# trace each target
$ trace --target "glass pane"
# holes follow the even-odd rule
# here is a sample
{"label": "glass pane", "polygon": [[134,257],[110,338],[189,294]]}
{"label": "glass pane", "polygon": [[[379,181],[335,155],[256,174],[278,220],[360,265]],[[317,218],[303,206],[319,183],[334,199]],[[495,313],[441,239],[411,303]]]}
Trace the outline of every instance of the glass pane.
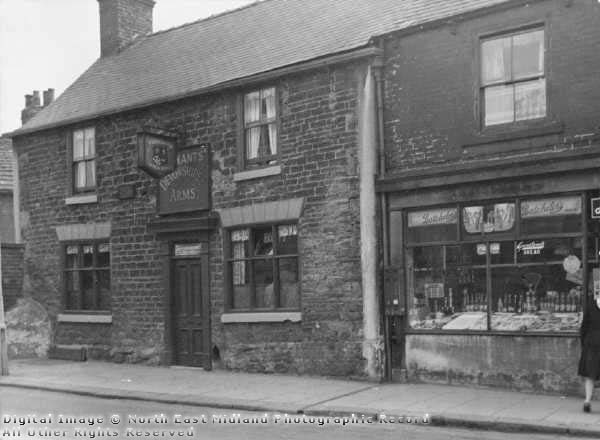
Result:
{"label": "glass pane", "polygon": [[95,133],[94,128],[89,128],[85,130],[85,157],[94,157],[95,155]]}
{"label": "glass pane", "polygon": [[481,60],[482,84],[486,85],[494,82],[510,80],[511,68],[511,58],[510,53],[511,45],[511,41],[510,37],[502,38],[484,41],[481,47]]}
{"label": "glass pane", "polygon": [[427,247],[415,247],[413,250],[413,264],[416,269],[422,269],[430,271],[433,270],[442,270],[444,265],[443,254],[443,246],[429,246]]}
{"label": "glass pane", "polygon": [[486,256],[487,248],[485,243],[466,243],[459,245],[446,246],[446,264],[448,268],[459,266],[486,265]]}
{"label": "glass pane", "polygon": [[268,124],[268,136],[269,154],[274,156],[277,152],[277,127],[276,123],[270,123],[272,124]]}
{"label": "glass pane", "polygon": [[244,105],[244,113],[245,123],[258,122],[260,119],[260,95],[259,91],[245,94]]}
{"label": "glass pane", "polygon": [[110,271],[104,270],[100,271],[97,271],[99,290],[100,299],[99,310],[110,310],[111,308],[110,278]]}
{"label": "glass pane", "polygon": [[265,228],[258,228],[254,229],[254,241],[255,245],[254,250],[254,256],[273,255],[273,246],[272,227],[267,227]]}
{"label": "glass pane", "polygon": [[260,136],[258,152],[258,157],[262,157],[271,155],[270,135],[269,130],[269,125],[265,124],[258,127],[260,130]]}
{"label": "glass pane", "polygon": [[83,251],[83,267],[92,267],[93,265],[93,245],[84,245],[82,249]]}
{"label": "glass pane", "polygon": [[276,102],[275,98],[276,96],[275,92],[275,88],[270,88],[268,89],[264,89],[262,92],[263,105],[262,106],[263,113],[262,114],[263,119],[273,119],[276,115]]}
{"label": "glass pane", "polygon": [[515,203],[497,203],[483,206],[473,206],[463,208],[463,226],[465,231],[470,234],[479,234],[483,233],[504,232],[514,229],[515,219]]}
{"label": "glass pane", "polygon": [[109,246],[107,243],[103,243],[98,245],[98,250],[97,263],[98,267],[109,267],[110,265],[110,254],[109,250],[110,250]]}
{"label": "glass pane", "polygon": [[82,309],[86,310],[95,309],[95,296],[94,292],[93,271],[82,271],[81,274],[81,283],[83,296],[83,300]]}
{"label": "glass pane", "polygon": [[556,233],[579,232],[582,230],[582,202],[580,197],[577,196],[573,197],[562,197],[522,201],[520,210],[522,219],[521,226],[521,232],[524,234],[533,234]]}
{"label": "glass pane", "polygon": [[75,245],[69,245],[66,249],[66,258],[65,265],[66,263],[66,268],[76,268],[78,263],[77,260],[78,258],[79,246]]}
{"label": "glass pane", "polygon": [[512,122],[514,121],[514,89],[513,85],[502,85],[485,88],[484,91],[485,123],[486,126]]}
{"label": "glass pane", "polygon": [[[582,255],[582,242],[581,238],[576,237],[574,238],[560,238],[527,240],[521,240],[516,243],[516,251],[517,263],[562,263],[568,257],[572,256],[580,260]],[[571,257],[568,264],[574,264]]]}
{"label": "glass pane", "polygon": [[81,310],[81,304],[79,291],[68,291],[67,294],[66,302],[65,306],[67,310]]}
{"label": "glass pane", "polygon": [[86,187],[86,163],[84,161],[75,163],[74,172],[74,177],[75,187],[78,189],[82,189]]}
{"label": "glass pane", "polygon": [[515,258],[514,251],[515,247],[513,241],[507,241],[505,242],[492,242],[488,244],[490,256],[491,264],[515,264]]}
{"label": "glass pane", "polygon": [[70,272],[65,272],[65,277],[66,287],[67,291],[71,292],[80,290],[79,289],[79,273],[76,271],[68,271]]}
{"label": "glass pane", "polygon": [[278,227],[278,242],[277,251],[279,255],[290,254],[298,254],[298,232],[297,225],[283,225]]}
{"label": "glass pane", "polygon": [[500,331],[540,331],[544,332],[575,331],[579,330],[582,294],[581,279],[573,278],[559,265],[544,265],[521,268],[492,268],[492,295],[494,308],[492,318],[492,329]]}
{"label": "glass pane", "polygon": [[458,217],[458,210],[455,208],[441,208],[429,210],[412,212],[408,213],[408,238],[409,242],[422,242],[449,241],[457,239],[457,229],[456,225]]}
{"label": "glass pane", "polygon": [[544,30],[537,31],[520,34],[513,37],[513,79],[517,80],[523,78],[535,75],[540,75],[544,73]]}
{"label": "glass pane", "polygon": [[233,295],[233,309],[246,309],[250,307],[250,299],[252,294],[250,280],[246,272],[246,267],[251,263],[243,262],[231,262],[231,270],[234,277],[232,289]]}
{"label": "glass pane", "polygon": [[300,308],[300,299],[298,273],[298,262],[297,258],[285,258],[279,260],[279,271],[280,293],[280,306],[284,308]]}
{"label": "glass pane", "polygon": [[255,159],[258,157],[260,138],[261,134],[261,130],[260,125],[246,130],[246,159]]}
{"label": "glass pane", "polygon": [[75,161],[80,160],[84,158],[84,134],[83,130],[78,130],[73,133],[73,158]]}
{"label": "glass pane", "polygon": [[256,308],[271,308],[274,304],[273,264],[273,260],[268,259],[266,260],[257,260],[253,261],[254,275],[256,290]]}
{"label": "glass pane", "polygon": [[546,90],[545,79],[542,79],[515,84],[515,120],[525,120],[544,117],[546,114]]}
{"label": "glass pane", "polygon": [[86,167],[86,186],[89,187],[94,187],[96,184],[95,164],[95,160],[85,161]]}

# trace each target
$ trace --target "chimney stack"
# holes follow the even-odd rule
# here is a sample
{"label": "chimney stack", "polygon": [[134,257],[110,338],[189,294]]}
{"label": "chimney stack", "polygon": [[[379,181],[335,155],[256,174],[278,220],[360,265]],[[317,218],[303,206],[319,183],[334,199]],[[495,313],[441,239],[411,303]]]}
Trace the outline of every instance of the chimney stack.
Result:
{"label": "chimney stack", "polygon": [[31,94],[25,95],[25,108],[22,110],[21,115],[22,124],[24,125],[31,119],[40,111],[51,103],[54,99],[54,89],[50,88],[43,92],[43,107],[40,101],[40,92],[36,90]]}
{"label": "chimney stack", "polygon": [[101,57],[113,55],[117,54],[125,47],[140,36],[152,33],[153,25],[153,20],[152,16],[154,4],[154,0],[98,0],[99,4],[100,22]]}

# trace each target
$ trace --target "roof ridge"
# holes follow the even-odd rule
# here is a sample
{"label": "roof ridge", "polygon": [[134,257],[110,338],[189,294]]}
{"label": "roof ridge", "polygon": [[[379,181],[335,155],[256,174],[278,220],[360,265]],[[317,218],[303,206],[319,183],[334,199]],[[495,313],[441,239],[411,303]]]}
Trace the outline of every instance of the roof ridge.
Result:
{"label": "roof ridge", "polygon": [[228,10],[214,14],[189,22],[166,29],[144,35],[144,39],[152,38],[153,36],[162,34],[182,28],[221,17],[227,15],[239,12],[239,11],[253,7],[263,3],[277,0],[256,0],[250,3]]}

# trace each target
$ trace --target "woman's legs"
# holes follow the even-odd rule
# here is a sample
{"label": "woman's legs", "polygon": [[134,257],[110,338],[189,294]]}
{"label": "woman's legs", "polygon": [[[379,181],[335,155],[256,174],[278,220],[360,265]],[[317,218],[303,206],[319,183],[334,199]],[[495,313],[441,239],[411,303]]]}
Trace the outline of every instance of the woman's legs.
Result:
{"label": "woman's legs", "polygon": [[585,380],[585,402],[589,403],[590,401],[591,403],[592,396],[594,389],[594,380],[586,377]]}

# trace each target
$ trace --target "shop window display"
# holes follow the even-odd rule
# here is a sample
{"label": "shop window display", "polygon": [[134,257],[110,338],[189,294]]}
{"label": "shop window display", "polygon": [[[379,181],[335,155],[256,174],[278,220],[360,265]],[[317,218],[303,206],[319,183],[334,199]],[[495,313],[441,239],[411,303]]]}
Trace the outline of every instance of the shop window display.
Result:
{"label": "shop window display", "polygon": [[[407,299],[410,327],[414,330],[447,330],[545,332],[577,331],[580,324],[584,291],[584,263],[596,263],[598,254],[597,238],[591,234],[584,240],[582,228],[583,222],[582,197],[576,196],[501,201],[496,203],[467,204],[453,208],[442,208],[436,216],[435,209],[408,213],[406,265]],[[441,244],[435,244],[428,238],[419,243],[417,238],[429,236],[425,232],[412,230],[436,227],[436,238]],[[438,219],[438,224],[433,225],[410,221],[411,217],[421,219],[426,211],[428,218]],[[453,209],[457,215],[442,215]],[[592,278],[592,269],[590,265],[588,280]],[[588,252],[584,260],[584,246]]]}

